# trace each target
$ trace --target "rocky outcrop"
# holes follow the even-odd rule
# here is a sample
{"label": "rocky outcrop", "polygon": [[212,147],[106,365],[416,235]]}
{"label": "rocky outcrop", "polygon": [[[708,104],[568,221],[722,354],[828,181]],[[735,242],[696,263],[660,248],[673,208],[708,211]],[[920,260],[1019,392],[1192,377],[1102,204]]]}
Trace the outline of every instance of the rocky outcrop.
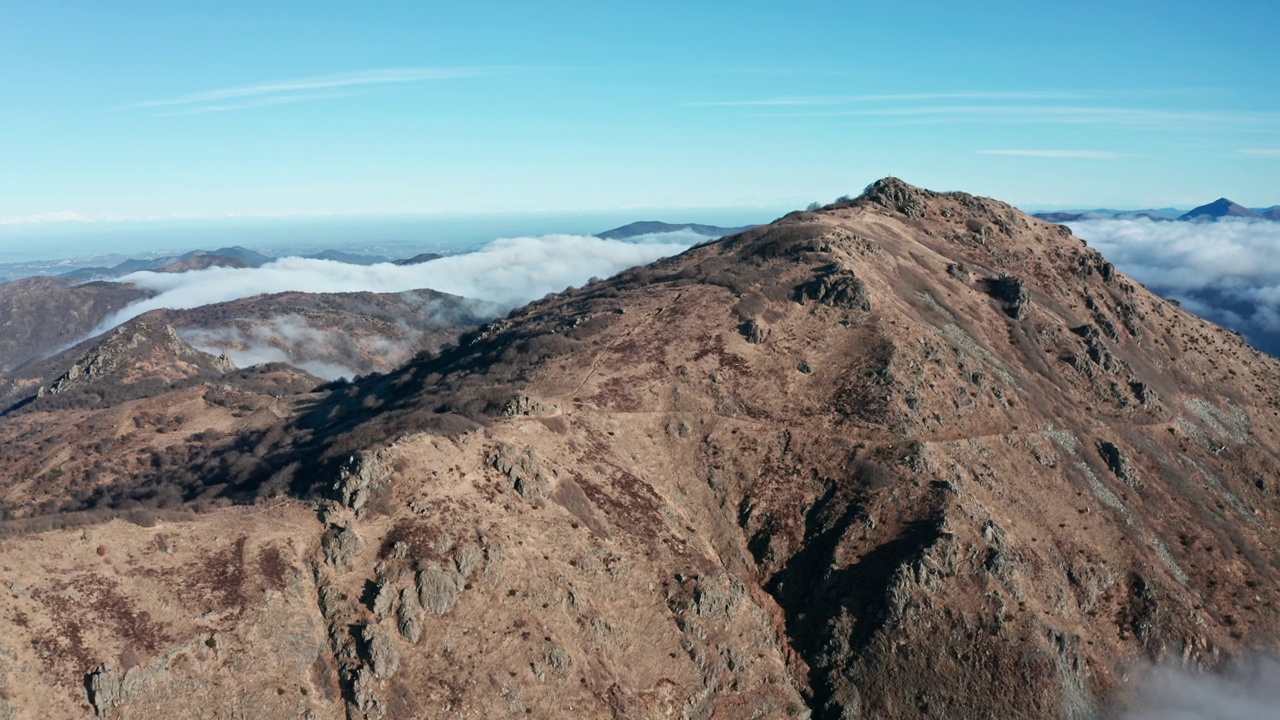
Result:
{"label": "rocky outcrop", "polygon": [[443,565],[437,562],[430,561],[418,572],[416,582],[419,603],[425,611],[434,615],[444,615],[453,607],[464,584],[463,576],[455,567]]}
{"label": "rocky outcrop", "polygon": [[1021,278],[1006,274],[987,281],[990,295],[1004,304],[1005,312],[1015,320],[1020,320],[1026,317],[1031,301],[1030,293],[1026,282]]}
{"label": "rocky outcrop", "polygon": [[422,635],[425,618],[425,614],[422,606],[419,601],[419,593],[409,588],[403,588],[400,592],[400,599],[397,609],[398,620],[397,628],[401,635],[410,643],[417,644]]}
{"label": "rocky outcrop", "polygon": [[768,329],[761,323],[757,320],[753,319],[744,323],[739,327],[739,331],[747,341],[752,344],[762,344],[766,339],[768,335]]}
{"label": "rocky outcrop", "polygon": [[859,199],[863,199],[902,214],[911,219],[923,218],[927,216],[926,198],[929,193],[906,183],[896,178],[888,177],[869,185]]}
{"label": "rocky outcrop", "polygon": [[814,279],[797,287],[795,293],[796,300],[801,303],[811,301],[841,309],[865,313],[871,311],[871,300],[863,284],[852,272],[833,264],[821,269]]}
{"label": "rocky outcrop", "polygon": [[527,447],[523,450],[518,450],[510,444],[502,443],[491,450],[486,457],[490,466],[506,477],[511,489],[527,500],[547,494],[558,471],[554,467],[542,462],[532,447]]}
{"label": "rocky outcrop", "polygon": [[353,523],[348,521],[342,528],[332,527],[324,534],[322,546],[325,561],[335,569],[342,569],[350,566],[354,557],[360,551],[361,543]]}
{"label": "rocky outcrop", "polygon": [[396,673],[400,667],[400,653],[395,637],[395,631],[385,624],[366,624],[362,631],[362,637],[366,650],[366,655],[369,666],[375,678],[382,679],[387,679]]}
{"label": "rocky outcrop", "polygon": [[128,701],[129,695],[125,688],[125,675],[123,671],[108,663],[104,663],[93,670],[86,678],[86,684],[89,700],[97,716],[105,717],[112,713],[117,707]]}
{"label": "rocky outcrop", "polygon": [[1136,470],[1130,462],[1127,456],[1114,444],[1108,441],[1100,441],[1098,446],[1100,454],[1107,466],[1115,476],[1131,488],[1139,489],[1143,486]]}
{"label": "rocky outcrop", "polygon": [[389,468],[385,459],[385,453],[371,452],[350,455],[341,466],[333,486],[335,497],[344,505],[359,514],[364,512],[367,504],[374,493],[385,488],[390,482]]}

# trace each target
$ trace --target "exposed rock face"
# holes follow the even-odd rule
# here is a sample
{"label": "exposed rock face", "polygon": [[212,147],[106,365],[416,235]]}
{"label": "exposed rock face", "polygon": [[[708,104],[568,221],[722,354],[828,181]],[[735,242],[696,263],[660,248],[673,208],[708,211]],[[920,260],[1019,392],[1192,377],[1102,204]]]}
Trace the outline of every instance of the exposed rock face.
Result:
{"label": "exposed rock face", "polygon": [[[209,714],[346,717],[502,716],[621,718],[1088,718],[1115,712],[1137,667],[1164,660],[1207,671],[1274,642],[1280,623],[1280,498],[1272,480],[1280,471],[1280,364],[1129,281],[1071,235],[982,197],[927,192],[887,179],[857,199],[785,218],[608,280],[539,301],[467,337],[454,349],[310,398],[274,427],[258,426],[219,461],[228,488],[275,484],[294,494],[261,507],[231,507],[151,529],[125,523],[5,540],[0,585],[11,589],[0,642],[18,656],[5,687],[20,713],[38,705],[23,688],[48,682],[47,717],[76,717],[86,699],[85,674],[133,644],[148,669],[172,653],[167,669],[128,689],[119,717],[179,717],[177,701],[197,688]],[[235,697],[217,689],[241,666]],[[115,677],[103,672],[101,701],[108,704]]]}
{"label": "exposed rock face", "polygon": [[554,476],[559,473],[552,467],[545,466],[531,446],[519,451],[509,444],[500,444],[488,454],[488,459],[493,468],[506,477],[512,489],[527,500],[546,494],[550,488]]}
{"label": "exposed rock face", "polygon": [[443,615],[453,607],[464,584],[462,576],[454,567],[443,567],[437,562],[429,562],[417,575],[418,600],[421,606],[426,612],[436,615]]}
{"label": "exposed rock face", "polygon": [[990,281],[990,292],[993,297],[1003,302],[1007,313],[1016,320],[1021,320],[1026,316],[1030,303],[1030,294],[1026,284],[1022,279],[1011,275],[1005,274]]}
{"label": "exposed rock face", "polygon": [[837,265],[825,267],[813,280],[798,287],[796,291],[797,300],[803,302],[810,300],[841,309],[852,310],[865,313],[871,311],[871,302],[865,288],[855,275]]}
{"label": "exposed rock face", "polygon": [[350,565],[355,554],[359,551],[361,544],[353,523],[349,522],[340,529],[336,528],[331,529],[325,536],[323,547],[326,562],[336,569],[341,569]]}
{"label": "exposed rock face", "polygon": [[383,453],[361,453],[349,457],[340,468],[337,479],[333,487],[335,493],[342,504],[359,514],[364,511],[366,505],[373,494],[386,486],[389,482],[389,470]]}
{"label": "exposed rock face", "polygon": [[927,215],[926,199],[934,194],[912,186],[896,178],[889,177],[878,181],[869,186],[864,193],[862,198],[913,219],[922,218]]}
{"label": "exposed rock face", "polygon": [[96,668],[88,676],[86,683],[90,702],[93,706],[96,714],[100,717],[108,716],[117,707],[127,701],[129,697],[124,688],[124,673],[119,669],[105,663]]}

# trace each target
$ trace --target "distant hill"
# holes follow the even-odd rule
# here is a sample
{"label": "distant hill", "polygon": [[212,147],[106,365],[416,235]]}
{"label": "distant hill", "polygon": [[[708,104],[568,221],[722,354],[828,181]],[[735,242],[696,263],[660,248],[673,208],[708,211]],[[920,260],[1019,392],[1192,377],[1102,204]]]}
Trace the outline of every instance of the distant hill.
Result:
{"label": "distant hill", "polygon": [[210,251],[199,250],[186,253],[178,257],[179,260],[186,260],[203,255],[213,255],[238,259],[253,267],[257,267],[273,260],[274,258],[252,250],[238,246],[232,246]]}
{"label": "distant hill", "polygon": [[306,256],[309,259],[315,259],[328,260],[356,265],[369,265],[390,262],[390,258],[379,256],[364,255],[348,253],[337,250],[326,250],[322,252]]}
{"label": "distant hill", "polygon": [[172,273],[177,273],[216,267],[243,268],[255,267],[248,262],[239,258],[215,254],[203,254],[173,262],[158,269],[157,272]]}
{"label": "distant hill", "polygon": [[657,221],[639,221],[599,233],[594,236],[603,239],[626,239],[644,235],[685,231],[689,231],[712,238],[717,238],[747,230],[756,226],[728,227],[723,227],[692,223],[674,224]]}
{"label": "distant hill", "polygon": [[1280,205],[1259,209],[1250,209],[1224,198],[1220,199],[1185,212],[1179,209],[1172,208],[1147,209],[1126,211],[1122,210],[1100,209],[1041,212],[1032,214],[1035,218],[1054,223],[1065,223],[1086,220],[1109,219],[1131,219],[1146,218],[1156,221],[1176,220],[1181,221],[1206,221],[1226,217],[1235,217],[1274,220],[1280,220]]}
{"label": "distant hill", "polygon": [[436,253],[431,253],[422,253],[410,258],[397,260],[393,261],[395,265],[404,266],[414,265],[441,259],[443,255]]}
{"label": "distant hill", "polygon": [[1059,223],[1099,219],[1126,219],[1147,218],[1158,221],[1173,220],[1180,216],[1185,211],[1175,208],[1161,208],[1157,209],[1126,210],[1098,209],[1033,213],[1033,217],[1050,222]]}
{"label": "distant hill", "polygon": [[1195,208],[1181,216],[1177,219],[1186,221],[1195,220],[1212,220],[1225,217],[1237,217],[1261,219],[1261,215],[1226,198],[1220,198],[1216,201]]}
{"label": "distant hill", "polygon": [[[61,274],[58,278],[71,281],[111,280],[134,272],[145,271],[180,272],[214,266],[245,267],[258,267],[272,260],[269,256],[238,246],[232,246],[211,251],[197,250],[174,256],[165,256],[154,258],[131,258],[110,267],[88,267]],[[204,260],[200,258],[220,258],[220,260]]]}

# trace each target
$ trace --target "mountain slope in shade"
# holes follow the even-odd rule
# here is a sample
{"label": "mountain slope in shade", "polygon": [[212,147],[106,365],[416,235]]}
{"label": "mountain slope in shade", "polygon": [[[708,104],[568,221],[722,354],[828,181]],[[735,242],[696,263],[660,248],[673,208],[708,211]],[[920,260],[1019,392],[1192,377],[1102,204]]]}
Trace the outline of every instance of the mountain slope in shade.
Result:
{"label": "mountain slope in shade", "polygon": [[[961,193],[934,193],[886,178],[855,200],[789,216],[642,268],[538,301],[400,369],[269,406],[281,422],[239,428],[222,416],[201,435],[201,449],[152,447],[149,464],[127,453],[79,449],[118,509],[138,508],[178,477],[183,496],[262,503],[144,527],[124,522],[9,538],[0,549],[0,586],[17,588],[0,616],[4,649],[14,660],[4,688],[8,706],[47,717],[79,717],[85,705],[124,717],[184,717],[253,707],[265,716],[408,717],[502,713],[530,717],[1086,718],[1114,709],[1143,662],[1169,661],[1207,669],[1274,642],[1280,620],[1280,499],[1273,480],[1280,474],[1280,363],[1136,285],[1063,228],[1032,219],[1005,204]],[[56,508],[68,480],[49,477],[8,497],[28,508]],[[16,431],[4,448],[20,458],[43,446]]]}
{"label": "mountain slope in shade", "polygon": [[1255,212],[1264,218],[1275,221],[1280,221],[1280,205],[1279,205],[1268,208],[1255,210]]}
{"label": "mountain slope in shade", "polygon": [[626,239],[645,235],[683,231],[687,231],[713,238],[718,238],[748,229],[753,226],[730,228],[693,223],[675,224],[656,221],[639,221],[599,233],[595,236],[604,239]]}
{"label": "mountain slope in shade", "polygon": [[1254,218],[1260,218],[1260,215],[1249,209],[1224,198],[1220,198],[1216,201],[1195,208],[1180,216],[1177,220],[1209,220],[1227,217]]}

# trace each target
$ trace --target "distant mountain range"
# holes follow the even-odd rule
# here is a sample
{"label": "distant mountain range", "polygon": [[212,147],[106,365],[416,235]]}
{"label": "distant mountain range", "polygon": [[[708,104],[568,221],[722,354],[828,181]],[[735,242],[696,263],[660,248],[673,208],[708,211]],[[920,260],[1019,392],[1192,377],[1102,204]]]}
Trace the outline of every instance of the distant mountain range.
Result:
{"label": "distant mountain range", "polygon": [[250,249],[236,246],[209,251],[197,250],[175,256],[165,256],[149,259],[128,259],[116,265],[108,267],[90,267],[82,268],[57,276],[64,279],[75,281],[85,281],[114,279],[137,271],[180,272],[217,266],[234,267],[257,267],[274,259]]}
{"label": "distant mountain range", "polygon": [[1039,219],[1056,223],[1063,223],[1084,220],[1107,219],[1132,219],[1145,218],[1157,221],[1211,221],[1221,218],[1233,217],[1280,221],[1280,205],[1263,208],[1247,208],[1226,198],[1220,198],[1212,202],[1196,207],[1189,211],[1173,208],[1133,210],[1094,209],[1090,210],[1045,212],[1032,214]]}
{"label": "distant mountain range", "polygon": [[595,237],[603,239],[627,239],[647,235],[687,231],[713,238],[717,238],[743,231],[755,226],[729,227],[723,227],[692,223],[674,224],[657,221],[639,221],[596,234]]}
{"label": "distant mountain range", "polygon": [[[259,267],[278,258],[237,246],[208,251],[196,250],[179,255],[168,255],[152,258],[129,258],[114,265],[83,267],[61,273],[40,272],[39,263],[27,263],[23,267],[13,266],[22,273],[17,277],[31,274],[31,268],[36,268],[37,274],[49,274],[62,279],[74,282],[83,282],[115,279],[138,271],[167,272],[183,272],[214,267],[244,268]],[[444,257],[436,253],[423,253],[407,259],[395,259],[378,255],[355,254],[339,250],[330,249],[303,257],[310,259],[326,260],[357,265],[372,265],[382,263],[393,263],[399,265],[411,265]],[[0,283],[6,282],[5,278],[0,278]]]}

